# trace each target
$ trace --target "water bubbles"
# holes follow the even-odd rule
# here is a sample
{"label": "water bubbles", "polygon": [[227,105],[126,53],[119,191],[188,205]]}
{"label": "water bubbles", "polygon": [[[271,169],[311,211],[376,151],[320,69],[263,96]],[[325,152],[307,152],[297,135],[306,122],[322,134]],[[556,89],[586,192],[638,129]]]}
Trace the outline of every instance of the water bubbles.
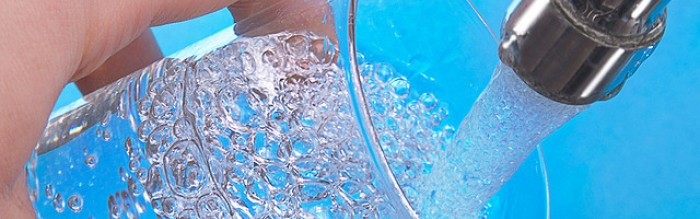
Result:
{"label": "water bubbles", "polygon": [[[286,34],[256,38],[240,38],[220,51],[214,51],[201,57],[178,61],[162,72],[162,80],[149,80],[148,92],[137,103],[138,119],[131,125],[137,129],[136,136],[116,136],[118,129],[112,129],[114,133],[101,126],[97,133],[101,139],[127,139],[121,143],[129,161],[116,165],[119,176],[126,186],[105,200],[111,218],[129,218],[151,208],[158,218],[305,218],[317,216],[335,218],[352,216],[367,217],[391,215],[385,195],[375,187],[377,176],[372,171],[372,164],[355,117],[344,73],[334,62],[338,59],[337,48],[328,39],[307,34]],[[387,64],[363,63],[360,67],[366,95],[371,103],[371,115],[390,163],[399,163],[394,168],[403,170],[397,176],[403,186],[418,177],[435,152],[454,132],[440,126],[447,115],[432,94],[418,95],[407,79]],[[83,198],[74,194],[66,202],[72,211],[86,213],[83,207]],[[97,154],[91,154],[85,149],[85,164],[94,169],[98,159]],[[46,197],[55,198],[52,187]],[[148,199],[152,208],[144,207]]]}
{"label": "water bubbles", "polygon": [[146,147],[146,151],[152,161],[153,162],[157,161],[168,148],[173,141],[174,143],[174,136],[171,126],[163,125],[154,129],[152,133],[149,135],[148,140]]}
{"label": "water bubbles", "polygon": [[327,187],[321,184],[317,184],[307,183],[309,184],[302,185],[301,192],[300,196],[302,201],[307,202],[323,199],[323,198],[327,197],[328,193],[328,191]]}
{"label": "water bubbles", "polygon": [[267,50],[263,52],[262,57],[263,63],[267,64],[274,68],[277,68],[281,66],[281,61],[279,57],[271,50]]}
{"label": "water bubbles", "polygon": [[446,137],[453,137],[456,131],[454,127],[449,125],[447,125],[443,127],[443,133],[444,133]]}
{"label": "water bubbles", "polygon": [[332,62],[335,57],[335,51],[334,46],[331,41],[327,37],[322,39],[316,39],[311,42],[310,48],[310,52],[317,63],[322,64],[326,64]]}
{"label": "water bubbles", "polygon": [[123,182],[127,182],[128,176],[128,174],[124,168],[125,167],[119,167],[119,173],[120,177]]}
{"label": "water bubbles", "polygon": [[393,89],[393,93],[398,97],[404,99],[402,98],[407,98],[410,93],[410,85],[405,77],[399,77],[394,79],[390,82]]}
{"label": "water bubbles", "polygon": [[148,173],[146,185],[146,189],[148,193],[152,196],[158,196],[162,195],[162,192],[165,185],[164,184],[164,176],[162,168],[160,165],[156,164],[157,165],[152,165],[148,171]]}
{"label": "water bubbles", "polygon": [[308,39],[306,36],[300,35],[293,35],[284,40],[284,47],[289,54],[293,56],[306,56],[306,52],[309,45],[308,43]]}
{"label": "water bubbles", "polygon": [[308,154],[310,152],[315,148],[315,146],[312,142],[314,141],[311,139],[304,138],[298,140],[293,143],[292,150],[293,155],[297,157],[301,157]]}
{"label": "water bubbles", "polygon": [[140,196],[143,192],[142,185],[131,177],[129,177],[127,181],[127,185],[129,193],[134,196]]}
{"label": "water bubbles", "polygon": [[365,64],[361,66],[361,69],[360,73],[362,78],[366,80],[369,80],[374,75],[375,71],[375,66],[371,64]]}
{"label": "water bubbles", "polygon": [[246,72],[255,72],[256,68],[257,68],[257,64],[254,58],[250,53],[246,52],[244,53],[243,53],[241,59],[242,57],[243,71]]}
{"label": "water bubbles", "polygon": [[112,195],[111,194],[108,198],[108,209],[110,217],[112,218],[119,219],[122,214],[123,209],[122,208],[121,203],[120,203],[116,200],[120,198]]}
{"label": "water bubbles", "polygon": [[185,209],[179,213],[177,217],[177,219],[198,219],[199,217],[194,209]]}
{"label": "water bubbles", "polygon": [[265,172],[265,176],[268,182],[274,187],[281,188],[287,185],[288,181],[288,176],[287,171],[286,171],[280,167],[275,165],[269,165],[268,164],[267,169]]}
{"label": "water bubbles", "polygon": [[128,165],[130,171],[132,172],[136,172],[140,167],[140,159],[138,158],[131,158]]}
{"label": "water bubbles", "polygon": [[395,72],[395,71],[391,65],[385,64],[378,64],[376,68],[376,75],[375,75],[378,80],[382,82],[386,82],[394,76]]}
{"label": "water bubbles", "polygon": [[433,109],[437,106],[437,102],[438,102],[434,95],[430,93],[424,93],[419,97],[421,105],[428,111],[432,110]]}
{"label": "water bubbles", "polygon": [[197,202],[196,206],[196,210],[200,218],[223,219],[230,217],[229,210],[224,200],[219,195],[215,194],[210,194],[201,197]]}
{"label": "water bubbles", "polygon": [[44,190],[47,198],[49,199],[53,199],[55,196],[56,195],[55,190],[52,184],[47,184]]}
{"label": "water bubbles", "polygon": [[97,165],[98,161],[98,156],[94,154],[91,154],[87,156],[84,161],[85,163],[89,168],[93,168]]}
{"label": "water bubbles", "polygon": [[62,213],[65,209],[65,204],[66,204],[62,194],[61,193],[57,193],[54,198],[53,201],[53,206],[55,210],[59,213]]}
{"label": "water bubbles", "polygon": [[146,182],[148,173],[146,169],[142,167],[135,172],[136,179],[137,178],[141,183],[145,183]]}
{"label": "water bubbles", "polygon": [[134,157],[135,153],[132,140],[131,141],[131,137],[127,137],[127,138],[124,143],[124,148],[128,156],[129,155],[130,157]]}
{"label": "water bubbles", "polygon": [[147,121],[143,121],[139,126],[137,132],[139,139],[140,140],[146,142],[147,142],[149,137],[152,132],[153,129],[157,127],[158,124],[155,121],[151,120],[145,120]]}
{"label": "water bubbles", "polygon": [[83,200],[81,196],[77,194],[74,194],[68,198],[68,205],[69,207],[72,211],[77,213],[81,211],[83,207]]}
{"label": "water bubbles", "polygon": [[169,217],[174,217],[177,212],[178,208],[176,199],[173,197],[167,197],[166,199],[165,197],[161,204],[162,211],[164,216]]}
{"label": "water bubbles", "polygon": [[194,197],[198,192],[208,181],[208,175],[205,171],[202,161],[203,160],[195,142],[187,140],[175,143],[171,149],[165,154],[164,161],[168,182],[175,193],[188,197]]}

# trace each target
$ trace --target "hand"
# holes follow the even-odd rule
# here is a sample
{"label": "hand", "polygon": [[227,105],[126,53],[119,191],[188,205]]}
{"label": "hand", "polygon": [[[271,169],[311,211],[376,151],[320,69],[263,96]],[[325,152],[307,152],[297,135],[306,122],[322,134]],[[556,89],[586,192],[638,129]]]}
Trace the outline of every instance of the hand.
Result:
{"label": "hand", "polygon": [[306,30],[331,37],[335,39],[333,18],[326,0],[131,0],[105,1],[65,0],[42,1],[38,0],[3,0],[0,10],[0,96],[0,194],[0,213],[2,218],[31,218],[35,216],[26,189],[24,166],[45,126],[53,105],[65,84],[74,81],[83,94],[91,92],[163,57],[148,27],[189,19],[231,5],[230,9],[235,16],[237,35],[255,36],[284,31]]}
{"label": "hand", "polygon": [[[0,11],[0,185],[0,218],[34,218],[34,212],[28,198],[23,167],[46,124],[51,109],[64,85],[71,81],[82,81],[81,89],[88,91],[100,86],[92,86],[91,82],[100,81],[99,72],[106,72],[114,67],[99,68],[106,62],[112,66],[136,66],[135,62],[149,62],[160,57],[160,53],[154,45],[148,27],[189,19],[228,6],[236,1],[230,0],[130,0],[104,1],[67,0],[2,0]],[[122,75],[113,75],[105,74],[109,76],[118,78]],[[124,48],[120,55],[113,56]],[[101,80],[107,84],[110,80]]]}

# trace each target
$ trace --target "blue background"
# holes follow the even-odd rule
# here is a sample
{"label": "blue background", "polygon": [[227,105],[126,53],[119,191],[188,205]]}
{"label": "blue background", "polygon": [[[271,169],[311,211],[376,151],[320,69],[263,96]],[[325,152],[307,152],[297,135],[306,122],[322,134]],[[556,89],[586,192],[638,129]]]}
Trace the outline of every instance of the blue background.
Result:
{"label": "blue background", "polygon": [[[667,30],[662,42],[654,54],[627,83],[621,93],[612,100],[595,104],[552,135],[542,143],[549,171],[551,194],[551,212],[553,218],[700,218],[700,127],[700,46],[700,0],[675,0],[670,3]],[[152,28],[163,51],[167,55],[233,24],[228,11],[222,10],[190,21]],[[510,1],[506,0],[474,0],[476,5],[494,30],[499,30],[502,18]],[[81,96],[73,84],[67,86],[57,102],[56,108],[66,105]]]}

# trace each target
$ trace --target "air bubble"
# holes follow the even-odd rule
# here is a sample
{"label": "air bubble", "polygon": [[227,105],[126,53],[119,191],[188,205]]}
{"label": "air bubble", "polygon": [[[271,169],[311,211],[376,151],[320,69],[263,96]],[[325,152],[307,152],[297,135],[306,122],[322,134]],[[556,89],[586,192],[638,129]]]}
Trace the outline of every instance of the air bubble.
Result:
{"label": "air bubble", "polygon": [[123,209],[122,208],[121,203],[119,203],[117,199],[121,199],[118,196],[116,197],[112,195],[111,194],[108,198],[108,208],[109,214],[111,218],[119,219],[121,217]]}
{"label": "air bubble", "polygon": [[83,200],[81,196],[77,194],[73,194],[75,195],[70,196],[68,200],[68,205],[69,207],[72,211],[77,213],[81,211],[83,207]]}
{"label": "air bubble", "polygon": [[65,209],[65,204],[66,204],[63,197],[61,193],[57,193],[55,196],[55,198],[53,200],[53,204],[54,208],[58,213],[62,213]]}
{"label": "air bubble", "polygon": [[129,179],[127,181],[127,185],[129,193],[134,196],[139,196],[144,193],[143,192],[142,185],[131,177],[129,177]]}
{"label": "air bubble", "polygon": [[86,156],[84,163],[90,168],[94,168],[97,165],[98,161],[98,156],[93,154]]}
{"label": "air bubble", "polygon": [[161,204],[163,214],[167,217],[174,217],[176,214],[178,209],[176,199],[173,197],[168,197],[164,199]]}
{"label": "air bubble", "polygon": [[407,80],[407,79],[403,77],[399,77],[391,81],[391,85],[393,89],[393,93],[398,97],[403,99],[408,97],[410,93],[410,85]]}
{"label": "air bubble", "polygon": [[429,111],[433,109],[437,106],[437,102],[438,102],[434,95],[430,93],[425,93],[420,96],[420,102],[423,107],[427,110]]}
{"label": "air bubble", "polygon": [[127,182],[128,176],[128,175],[125,169],[123,168],[125,167],[119,167],[119,173],[120,177],[123,182]]}
{"label": "air bubble", "polygon": [[281,66],[281,62],[282,62],[278,56],[272,51],[270,50],[265,50],[267,51],[263,52],[262,57],[263,63],[267,64],[274,68],[277,68]]}
{"label": "air bubble", "polygon": [[47,198],[49,199],[53,199],[55,196],[56,195],[55,190],[52,184],[47,184],[45,187],[45,193]]}
{"label": "air bubble", "polygon": [[132,172],[136,172],[140,167],[140,160],[137,158],[132,158],[129,163],[128,166],[130,171]]}
{"label": "air bubble", "polygon": [[388,81],[394,76],[395,72],[392,66],[391,66],[387,64],[379,64],[376,68],[376,77],[379,81],[383,82],[387,82]]}
{"label": "air bubble", "polygon": [[218,195],[212,194],[203,196],[197,201],[196,208],[199,218],[222,219],[230,217],[229,210],[224,200]]}
{"label": "air bubble", "polygon": [[168,182],[175,193],[188,197],[194,197],[198,192],[208,181],[208,177],[203,166],[201,155],[196,144],[191,140],[175,143],[171,149],[166,153],[164,158],[166,171]]}
{"label": "air bubble", "polygon": [[195,210],[193,209],[185,209],[178,214],[177,219],[197,219],[199,218]]}
{"label": "air bubble", "polygon": [[112,136],[112,132],[108,129],[104,129],[101,135],[103,139],[103,140],[107,141],[111,140]]}

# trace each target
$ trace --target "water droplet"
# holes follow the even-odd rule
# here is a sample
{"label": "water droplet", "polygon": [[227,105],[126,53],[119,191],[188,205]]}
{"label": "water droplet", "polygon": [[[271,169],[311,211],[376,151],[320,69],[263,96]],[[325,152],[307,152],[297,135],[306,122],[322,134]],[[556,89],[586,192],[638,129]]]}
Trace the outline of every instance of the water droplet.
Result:
{"label": "water droplet", "polygon": [[97,165],[98,161],[98,156],[91,154],[92,155],[88,155],[85,159],[85,163],[89,168],[93,168]]}
{"label": "water droplet", "polygon": [[167,217],[174,217],[177,212],[178,209],[177,202],[174,197],[168,197],[164,199],[161,204],[163,214]]}
{"label": "water droplet", "polygon": [[445,133],[445,137],[450,137],[454,136],[455,132],[456,132],[455,128],[449,125],[447,125],[443,127],[443,132]]}
{"label": "water droplet", "polygon": [[277,68],[281,66],[281,62],[279,57],[271,50],[265,50],[267,51],[263,52],[262,57],[263,63],[267,64],[274,68]]}
{"label": "water droplet", "polygon": [[138,136],[141,141],[147,142],[152,131],[156,128],[157,124],[152,120],[145,120],[139,125],[138,130]]}
{"label": "water droplet", "polygon": [[106,141],[107,141],[111,140],[112,136],[112,132],[108,129],[104,129],[102,134],[102,138]]}
{"label": "water droplet", "polygon": [[188,197],[192,197],[196,196],[198,192],[208,181],[208,175],[202,165],[202,159],[196,143],[192,141],[187,140],[175,143],[170,150],[169,149],[164,158],[167,177],[168,182],[175,193]]}
{"label": "water droplet", "polygon": [[130,194],[131,194],[134,196],[139,196],[144,193],[143,192],[142,186],[139,182],[135,181],[132,177],[129,177],[128,181],[127,179],[127,186]]}
{"label": "water droplet", "polygon": [[285,44],[284,45],[287,52],[295,57],[303,57],[307,55],[305,51],[308,51],[307,47],[309,46],[308,39],[308,38],[302,35],[292,35],[285,40]]}
{"label": "water droplet", "polygon": [[116,219],[120,218],[122,214],[122,209],[123,211],[121,204],[117,199],[121,199],[117,196],[115,199],[115,196],[111,195],[108,198],[108,204],[109,214],[111,218],[115,218]]}
{"label": "water droplet", "polygon": [[45,187],[45,193],[47,198],[49,199],[53,199],[56,194],[55,195],[55,190],[52,184],[47,184]]}
{"label": "water droplet", "polygon": [[328,196],[328,191],[326,187],[326,186],[320,184],[310,183],[302,186],[301,191],[300,197],[303,202],[308,202],[316,200],[320,200]]}
{"label": "water droplet", "polygon": [[134,157],[135,153],[132,142],[131,137],[127,137],[127,138],[124,143],[124,147],[127,154],[128,155],[131,157]]}
{"label": "water droplet", "polygon": [[179,213],[177,217],[177,219],[198,219],[199,217],[194,209],[185,209]]}
{"label": "water droplet", "polygon": [[130,171],[133,172],[137,172],[140,167],[140,159],[136,158],[135,159],[131,159],[128,165]]}
{"label": "water droplet", "polygon": [[393,67],[387,64],[379,64],[376,68],[376,73],[375,73],[377,80],[381,81],[382,82],[386,82],[390,80],[394,75],[395,71],[394,71]]}
{"label": "water droplet", "polygon": [[400,77],[395,79],[390,82],[393,89],[393,93],[398,97],[403,99],[408,97],[410,93],[410,85],[405,77]]}
{"label": "water droplet", "polygon": [[168,149],[170,144],[175,141],[171,126],[164,125],[157,128],[155,128],[148,138],[148,142],[146,146],[146,151],[149,157],[152,162],[163,162],[159,159]]}
{"label": "water droplet", "polygon": [[175,123],[173,127],[173,131],[175,135],[176,136],[180,138],[186,138],[190,137],[194,135],[191,123],[186,119],[188,118],[179,118]]}
{"label": "water droplet", "polygon": [[148,175],[146,185],[146,189],[151,196],[160,196],[162,193],[164,185],[164,179],[162,171],[163,171],[161,166],[159,165],[153,165],[149,168],[148,173]]}
{"label": "water droplet", "polygon": [[81,196],[77,194],[75,194],[68,198],[68,205],[71,210],[76,213],[81,211],[83,207],[83,200]]}
{"label": "water droplet", "polygon": [[250,53],[246,52],[242,55],[243,72],[252,73],[256,71],[257,64],[254,58]]}
{"label": "water droplet", "polygon": [[65,202],[61,193],[57,193],[53,201],[53,205],[56,211],[60,213],[64,211],[65,209]]}
{"label": "water droplet", "polygon": [[199,216],[201,218],[222,219],[230,217],[229,210],[223,199],[219,195],[215,194],[209,194],[211,195],[206,195],[199,198],[196,205],[196,209]]}
{"label": "water droplet", "polygon": [[296,141],[293,145],[292,150],[293,155],[297,157],[301,157],[308,154],[308,153],[312,151],[315,147],[313,143],[313,139],[301,139]]}
{"label": "water droplet", "polygon": [[427,110],[429,111],[433,109],[437,106],[437,102],[438,102],[434,95],[430,93],[425,93],[420,96],[420,102],[423,107]]}
{"label": "water droplet", "polygon": [[147,170],[145,168],[141,167],[135,173],[136,177],[141,183],[145,183],[147,179],[147,174],[148,176]]}
{"label": "water droplet", "polygon": [[273,186],[278,188],[282,188],[287,185],[288,175],[285,171],[284,169],[275,165],[268,165],[267,167],[267,171],[265,171],[265,176],[269,183]]}
{"label": "water droplet", "polygon": [[145,117],[149,116],[149,111],[151,107],[152,101],[150,98],[142,98],[138,103],[138,111],[141,116]]}
{"label": "water droplet", "polygon": [[128,176],[128,175],[124,168],[123,167],[119,167],[119,174],[122,181],[127,182]]}

